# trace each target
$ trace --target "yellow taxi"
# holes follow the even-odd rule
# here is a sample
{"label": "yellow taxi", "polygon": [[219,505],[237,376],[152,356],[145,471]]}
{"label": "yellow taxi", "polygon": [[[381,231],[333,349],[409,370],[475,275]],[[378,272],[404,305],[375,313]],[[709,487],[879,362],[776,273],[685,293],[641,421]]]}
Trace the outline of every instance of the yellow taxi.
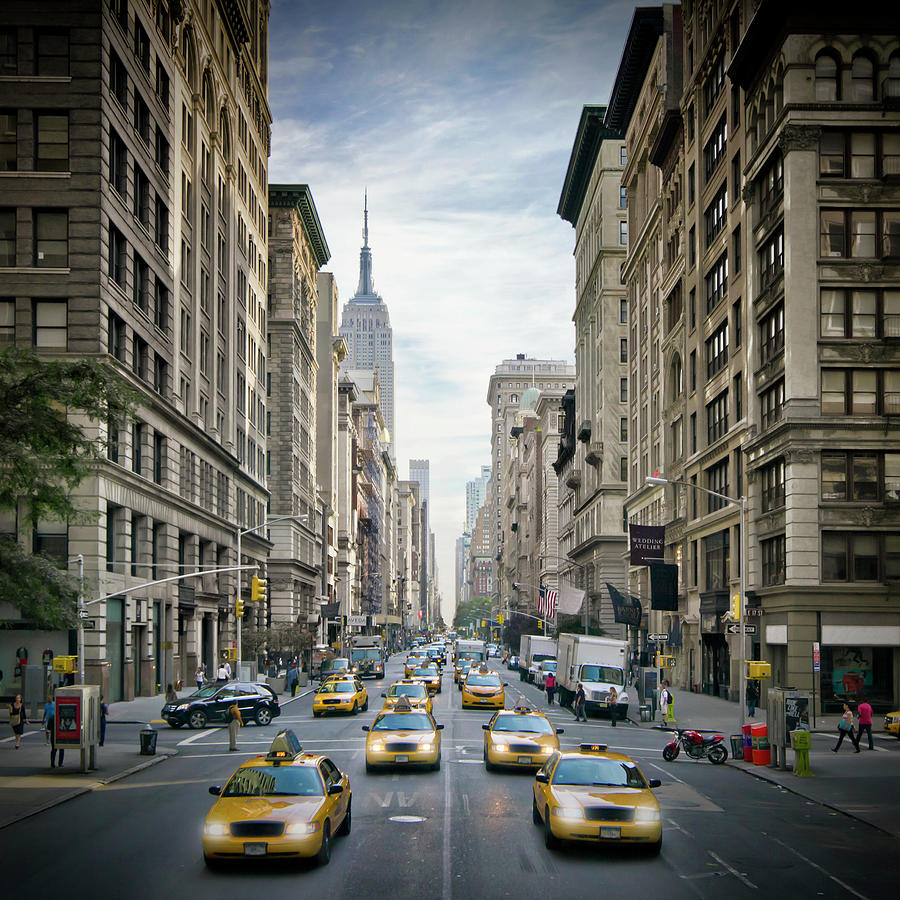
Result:
{"label": "yellow taxi", "polygon": [[413,709],[423,709],[431,714],[433,708],[431,695],[424,683],[418,680],[403,680],[393,684],[387,692],[382,692],[381,696],[386,698],[382,708],[386,710],[393,709],[400,697],[406,697]]}
{"label": "yellow taxi", "polygon": [[581,744],[577,751],[554,751],[536,774],[533,789],[533,820],[536,825],[543,825],[546,846],[551,849],[558,847],[563,840],[645,845],[654,855],[660,851],[662,840],[661,814],[658,802],[651,789],[660,785],[659,779],[647,780],[632,760],[624,754],[609,752],[605,744]]}
{"label": "yellow taxi", "polygon": [[376,717],[371,726],[363,726],[362,730],[369,733],[366,740],[366,771],[371,772],[378,766],[426,765],[436,770],[440,770],[441,758],[441,744],[440,731],[445,726],[436,723],[431,714],[423,710],[414,710],[406,698],[400,697],[392,710],[383,710]]}
{"label": "yellow taxi", "polygon": [[489,723],[482,726],[485,732],[483,756],[488,772],[498,766],[527,767],[538,767],[544,764],[552,752],[559,749],[559,734],[565,733],[563,729],[554,727],[546,715],[528,706],[520,706],[510,710],[501,710],[494,714]]}
{"label": "yellow taxi", "polygon": [[426,666],[424,665],[413,670],[410,677],[424,683],[429,693],[435,694],[441,692],[442,679],[437,667],[430,664]]}
{"label": "yellow taxi", "polygon": [[505,689],[506,683],[502,681],[498,673],[490,670],[485,666],[472,666],[469,670],[461,687],[462,693],[461,702],[462,708],[503,708],[505,704]]}
{"label": "yellow taxi", "polygon": [[470,668],[476,664],[472,659],[464,658],[456,661],[454,665],[454,680],[461,690],[463,682]]}
{"label": "yellow taxi", "polygon": [[424,651],[413,651],[409,653],[405,662],[404,673],[406,679],[410,677],[414,669],[421,667],[426,662],[426,656]]}
{"label": "yellow taxi", "polygon": [[360,711],[368,711],[368,694],[361,680],[354,676],[328,679],[318,688],[313,701],[313,716],[318,717],[331,712],[348,712],[356,714]]}
{"label": "yellow taxi", "polygon": [[352,797],[349,780],[326,755],[303,751],[294,733],[288,730],[277,734],[267,755],[250,758],[236,770],[225,785],[209,787],[209,792],[218,798],[206,816],[202,839],[204,860],[210,869],[227,860],[314,857],[321,864],[329,863],[333,836],[350,834]]}
{"label": "yellow taxi", "polygon": [[883,728],[884,732],[892,734],[900,740],[900,711],[886,713],[884,717]]}

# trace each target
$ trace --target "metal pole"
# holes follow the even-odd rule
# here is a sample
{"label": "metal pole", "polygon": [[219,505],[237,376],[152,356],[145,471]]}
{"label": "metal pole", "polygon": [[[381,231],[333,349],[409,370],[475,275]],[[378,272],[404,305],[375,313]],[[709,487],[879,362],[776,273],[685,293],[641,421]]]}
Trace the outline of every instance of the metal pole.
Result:
{"label": "metal pole", "polygon": [[[235,605],[236,629],[236,669],[239,669],[241,658],[241,639],[242,635],[241,630],[242,621],[241,617],[237,616],[237,601]],[[241,561],[241,554],[242,532],[239,524],[237,532],[237,560],[236,565],[240,567]],[[237,588],[236,601],[241,598],[242,578],[240,568],[237,573]],[[236,671],[235,675],[239,674]]]}
{"label": "metal pole", "polygon": [[77,637],[78,645],[78,660],[79,684],[85,685],[85,659],[84,636],[84,615],[85,611],[84,596],[84,559],[82,554],[79,554],[77,558],[79,569],[79,587],[77,603],[78,627]]}
{"label": "metal pole", "polygon": [[746,498],[742,496],[740,500],[740,592],[738,609],[740,626],[740,666],[739,675],[740,683],[739,688],[740,700],[739,733],[742,734],[745,722],[746,700],[746,680],[745,676],[746,660],[745,623],[745,603],[747,552],[746,518],[745,514],[746,506]]}

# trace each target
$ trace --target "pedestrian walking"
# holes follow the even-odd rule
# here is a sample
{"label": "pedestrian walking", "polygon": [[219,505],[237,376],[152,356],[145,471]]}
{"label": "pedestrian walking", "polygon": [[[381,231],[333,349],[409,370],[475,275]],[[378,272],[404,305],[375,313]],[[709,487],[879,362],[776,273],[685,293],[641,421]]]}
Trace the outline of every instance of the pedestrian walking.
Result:
{"label": "pedestrian walking", "polygon": [[25,725],[28,724],[26,709],[21,694],[16,694],[13,703],[9,705],[9,719],[12,730],[15,736],[15,749],[19,749],[21,738],[23,734]]}
{"label": "pedestrian walking", "polygon": [[232,669],[228,660],[225,660],[223,664],[224,669],[226,674],[226,679],[230,680],[232,676]]}
{"label": "pedestrian walking", "polygon": [[225,664],[220,664],[217,670],[217,674],[216,679],[217,684],[225,684],[228,680],[228,673],[225,667]]}
{"label": "pedestrian walking", "polygon": [[174,688],[172,683],[168,683],[166,688],[165,697],[165,702],[168,703],[177,702],[178,698],[177,693]]}
{"label": "pedestrian walking", "polygon": [[858,721],[858,733],[856,743],[857,750],[861,742],[864,730],[867,733],[869,750],[874,750],[872,730],[872,708],[867,699],[863,697],[857,707]]}
{"label": "pedestrian walking", "polygon": [[52,693],[50,699],[45,707],[49,706],[49,721],[48,732],[51,751],[50,758],[52,768],[57,766],[57,751],[59,753],[58,765],[62,768],[65,750],[61,748],[57,750],[55,728],[55,693]]}
{"label": "pedestrian walking", "polygon": [[243,723],[239,707],[235,700],[229,708],[229,722],[228,726],[229,736],[229,751],[238,751],[237,741],[239,728],[242,727]]}
{"label": "pedestrian walking", "polygon": [[618,704],[618,693],[615,687],[611,686],[607,696],[607,704],[612,726],[616,727],[617,722]]}
{"label": "pedestrian walking", "polygon": [[860,752],[853,724],[853,714],[846,701],[843,705],[843,712],[840,720],[838,723],[838,740],[836,746],[832,748],[832,752],[837,753],[846,735],[850,740],[854,747],[856,753]]}
{"label": "pedestrian walking", "polygon": [[53,721],[55,714],[55,706],[53,689],[44,705],[43,718],[43,726],[45,733],[45,744],[50,745],[50,732],[53,727]]}
{"label": "pedestrian walking", "polygon": [[104,700],[104,695],[100,694],[100,735],[99,746],[104,746],[109,709],[108,705]]}
{"label": "pedestrian walking", "polygon": [[296,664],[292,663],[288,673],[288,685],[290,689],[291,696],[295,697],[298,685],[299,676]]}
{"label": "pedestrian walking", "polygon": [[746,690],[746,700],[749,717],[755,716],[756,707],[759,700],[759,684],[758,680],[752,679],[747,681]]}
{"label": "pedestrian walking", "polygon": [[582,720],[587,722],[587,719],[585,711],[586,701],[586,695],[582,683],[578,682],[574,702],[574,710],[576,718],[576,721]]}
{"label": "pedestrian walking", "polygon": [[195,679],[198,691],[202,689],[204,677],[204,671],[202,666],[198,666],[195,673]]}
{"label": "pedestrian walking", "polygon": [[554,673],[548,671],[545,681],[545,688],[547,695],[548,705],[552,705],[554,700],[554,696],[556,688],[556,681]]}

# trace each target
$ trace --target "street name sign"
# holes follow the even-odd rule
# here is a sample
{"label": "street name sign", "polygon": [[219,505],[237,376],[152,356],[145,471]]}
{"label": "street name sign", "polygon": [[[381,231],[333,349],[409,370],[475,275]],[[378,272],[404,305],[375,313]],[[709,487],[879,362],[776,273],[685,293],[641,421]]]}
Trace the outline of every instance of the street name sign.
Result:
{"label": "street name sign", "polygon": [[[728,623],[726,626],[726,634],[741,634],[741,628],[740,623]],[[746,635],[752,636],[757,634],[758,630],[758,626],[755,624],[745,623],[744,627]]]}
{"label": "street name sign", "polygon": [[666,633],[652,633],[648,635],[648,640],[656,642],[667,642],[670,636]]}

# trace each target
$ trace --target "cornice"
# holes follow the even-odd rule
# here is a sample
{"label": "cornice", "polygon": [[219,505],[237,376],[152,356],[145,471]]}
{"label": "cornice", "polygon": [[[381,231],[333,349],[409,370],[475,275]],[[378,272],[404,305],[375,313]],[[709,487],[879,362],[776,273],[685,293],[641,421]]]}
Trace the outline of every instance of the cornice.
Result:
{"label": "cornice", "polygon": [[330,260],[330,253],[319,217],[308,185],[302,184],[290,185],[270,184],[268,193],[270,207],[294,208],[300,218],[314,253],[317,265],[320,269]]}

